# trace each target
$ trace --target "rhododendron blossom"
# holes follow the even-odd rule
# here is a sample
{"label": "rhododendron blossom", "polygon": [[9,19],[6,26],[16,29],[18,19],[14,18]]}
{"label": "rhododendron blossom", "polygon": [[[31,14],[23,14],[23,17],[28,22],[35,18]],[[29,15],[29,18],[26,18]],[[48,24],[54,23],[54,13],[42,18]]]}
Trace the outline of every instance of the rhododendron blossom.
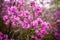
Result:
{"label": "rhododendron blossom", "polygon": [[[4,28],[7,28],[5,29],[4,30],[4,31],[0,32],[0,40],[16,40],[14,39],[19,40],[46,40],[42,38],[46,38],[45,37],[47,34],[48,38],[50,34],[54,34],[53,37],[55,35],[56,36],[60,35],[57,31],[55,34],[55,32],[57,28],[56,29],[53,27],[57,27],[55,26],[59,27],[59,25],[56,25],[60,23],[60,19],[59,15],[60,17],[60,12],[58,11],[54,12],[56,11],[52,12],[50,8],[49,10],[51,3],[51,1],[49,0],[44,1],[46,0],[4,0],[1,5],[1,9],[2,7],[1,12],[1,17],[3,21],[3,22],[0,23],[4,23]],[[5,30],[7,32],[4,32]],[[49,40],[50,38],[47,39]],[[11,34],[11,38],[10,36]],[[57,22],[54,22],[55,21]]]}

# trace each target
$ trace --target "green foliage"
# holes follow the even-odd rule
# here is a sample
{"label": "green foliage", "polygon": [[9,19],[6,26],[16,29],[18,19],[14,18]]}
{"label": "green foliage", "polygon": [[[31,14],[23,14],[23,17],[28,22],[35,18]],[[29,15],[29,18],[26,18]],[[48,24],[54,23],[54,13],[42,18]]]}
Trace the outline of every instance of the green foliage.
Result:
{"label": "green foliage", "polygon": [[44,40],[55,40],[54,35],[52,34],[47,34],[49,35],[45,35],[43,39]]}
{"label": "green foliage", "polygon": [[24,28],[26,29],[21,28],[19,32],[15,32],[13,36],[14,36],[14,39],[18,40],[16,39],[21,40],[30,40],[31,39],[31,35],[34,34],[35,34],[34,31],[36,29],[30,28],[28,29]]}
{"label": "green foliage", "polygon": [[56,0],[56,4],[58,8],[59,10],[60,8],[60,0]]}

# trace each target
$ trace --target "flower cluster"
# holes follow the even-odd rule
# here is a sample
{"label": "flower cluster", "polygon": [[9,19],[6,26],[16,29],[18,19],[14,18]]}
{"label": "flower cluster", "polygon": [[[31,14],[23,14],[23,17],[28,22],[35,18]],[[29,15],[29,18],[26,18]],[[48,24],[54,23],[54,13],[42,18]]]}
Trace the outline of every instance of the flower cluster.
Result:
{"label": "flower cluster", "polygon": [[[51,28],[48,22],[42,22],[42,21],[40,21],[40,24],[37,24],[41,26],[36,27],[35,32],[37,36],[31,35],[34,36],[34,37],[31,38],[35,38],[36,40],[43,40],[41,39],[43,35],[43,36],[49,34],[50,29],[51,30]],[[37,26],[36,23],[35,26]],[[37,22],[36,22],[37,23]],[[40,38],[39,37],[40,37]],[[36,39],[37,38],[37,39]]]}
{"label": "flower cluster", "polygon": [[[6,1],[2,4],[4,6],[2,10],[2,14],[4,14],[4,15],[2,16],[3,17],[3,20],[5,24],[8,26],[9,24],[12,24],[10,25],[12,28],[14,28],[16,27],[19,28],[19,27],[23,29],[26,29],[26,28],[29,29],[29,28],[35,28],[35,30],[34,31],[36,35],[36,36],[33,34],[31,38],[34,38],[35,40],[42,40],[42,38],[45,34],[49,34],[50,31],[52,27],[51,26],[49,22],[43,20],[43,18],[40,17],[42,16],[45,9],[44,8],[37,5],[35,1],[31,1],[31,2],[29,2],[29,4],[26,2],[26,0],[23,1],[23,0],[16,0],[14,1],[14,0],[9,0],[9,1]],[[5,13],[5,14],[4,13]],[[42,15],[41,14],[42,14]]]}
{"label": "flower cluster", "polygon": [[59,18],[60,14],[60,11],[58,10],[56,10],[55,15],[58,20],[60,20],[60,16]]}
{"label": "flower cluster", "polygon": [[[36,19],[42,21],[42,19],[40,17],[41,12],[43,11],[43,8],[36,6],[36,3],[35,2],[32,2],[30,3],[31,5],[28,6],[28,8],[26,8],[26,5],[28,5],[28,4],[25,4],[23,3],[21,4],[21,2],[16,2],[15,4],[13,3],[14,6],[12,6],[7,8],[7,14],[3,16],[3,19],[6,25],[8,25],[11,22],[11,25],[14,27],[14,26],[22,26],[22,28],[28,28],[32,26],[32,23],[34,26],[37,25],[38,26],[38,23],[37,24],[35,24],[35,21]],[[18,4],[18,3],[20,3]],[[28,9],[28,8],[30,8]],[[34,6],[33,5],[34,5]],[[31,9],[32,8],[32,9]],[[36,21],[37,22],[37,21]]]}
{"label": "flower cluster", "polygon": [[[3,34],[1,31],[0,33],[0,40],[9,40],[8,34]],[[12,37],[11,40],[14,40]]]}
{"label": "flower cluster", "polygon": [[54,14],[56,17],[56,27],[57,31],[55,32],[55,36],[56,40],[60,40],[60,16],[59,18],[60,14],[60,11],[58,10],[56,10]]}

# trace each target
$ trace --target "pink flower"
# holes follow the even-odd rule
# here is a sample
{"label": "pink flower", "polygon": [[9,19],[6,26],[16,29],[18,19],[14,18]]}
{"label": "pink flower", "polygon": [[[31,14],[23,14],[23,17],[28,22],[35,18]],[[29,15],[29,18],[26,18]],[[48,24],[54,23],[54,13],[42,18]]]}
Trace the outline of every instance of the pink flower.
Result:
{"label": "pink flower", "polygon": [[48,34],[47,30],[44,30],[44,29],[39,32],[43,34]]}
{"label": "pink flower", "polygon": [[37,21],[41,23],[43,23],[43,20],[41,18],[37,18]]}
{"label": "pink flower", "polygon": [[31,13],[28,17],[28,20],[31,21],[33,20],[33,15]]}
{"label": "pink flower", "polygon": [[35,38],[35,36],[33,35],[31,35],[31,38]]}
{"label": "pink flower", "polygon": [[13,18],[17,21],[19,21],[21,19],[18,17]]}
{"label": "pink flower", "polygon": [[9,25],[10,21],[11,20],[8,20],[4,23],[7,25]]}
{"label": "pink flower", "polygon": [[25,14],[21,13],[17,15],[20,17],[23,17],[24,15]]}
{"label": "pink flower", "polygon": [[35,40],[43,40],[41,38],[35,37]]}
{"label": "pink flower", "polygon": [[38,13],[34,13],[35,17],[36,18],[37,18],[39,14]]}
{"label": "pink flower", "polygon": [[36,13],[43,12],[45,10],[41,7],[35,7],[35,11]]}
{"label": "pink flower", "polygon": [[8,35],[6,33],[4,36],[5,39],[8,39]]}
{"label": "pink flower", "polygon": [[3,20],[6,21],[8,19],[8,15],[4,15],[6,16],[3,16]]}
{"label": "pink flower", "polygon": [[41,26],[42,26],[50,30],[50,27],[48,22],[42,22]]}
{"label": "pink flower", "polygon": [[11,8],[8,8],[8,11],[12,12],[17,11],[17,7],[15,6],[11,6]]}
{"label": "pink flower", "polygon": [[16,23],[14,22],[12,22],[12,27],[15,27],[16,25]]}
{"label": "pink flower", "polygon": [[39,37],[39,35],[42,36],[42,32],[41,34],[40,30],[35,30],[35,32]]}
{"label": "pink flower", "polygon": [[32,1],[30,2],[31,6],[35,6],[36,5],[35,1]]}
{"label": "pink flower", "polygon": [[35,30],[36,33],[40,32],[38,31],[40,30]]}
{"label": "pink flower", "polygon": [[2,34],[4,33],[0,32],[0,36],[4,35]]}
{"label": "pink flower", "polygon": [[22,28],[26,28],[27,26],[27,24],[25,22],[21,22],[21,24]]}
{"label": "pink flower", "polygon": [[59,20],[56,21],[59,22],[60,22],[60,18]]}
{"label": "pink flower", "polygon": [[4,37],[0,36],[0,40],[4,39],[2,38]]}
{"label": "pink flower", "polygon": [[34,27],[38,27],[38,22],[36,20],[32,22],[32,24]]}
{"label": "pink flower", "polygon": [[26,17],[24,20],[25,23],[28,23],[28,19]]}
{"label": "pink flower", "polygon": [[26,28],[30,28],[31,27],[30,24],[29,25],[28,23]]}

